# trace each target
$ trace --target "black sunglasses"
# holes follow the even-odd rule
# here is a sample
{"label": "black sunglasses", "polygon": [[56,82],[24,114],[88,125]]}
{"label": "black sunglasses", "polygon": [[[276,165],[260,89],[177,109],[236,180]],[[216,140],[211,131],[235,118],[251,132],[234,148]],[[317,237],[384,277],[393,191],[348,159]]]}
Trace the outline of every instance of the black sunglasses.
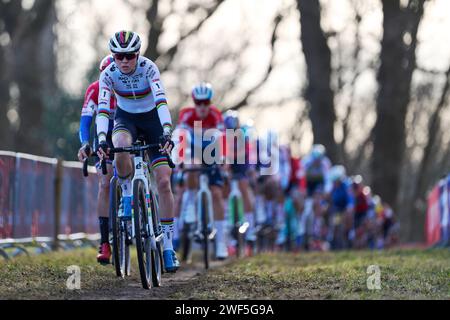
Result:
{"label": "black sunglasses", "polygon": [[211,104],[211,101],[209,100],[194,100],[194,103],[199,106],[201,105],[205,105],[207,106]]}
{"label": "black sunglasses", "polygon": [[136,58],[137,56],[137,54],[135,53],[118,53],[114,54],[115,59],[119,60],[120,61],[124,60],[125,57],[128,60],[132,60]]}

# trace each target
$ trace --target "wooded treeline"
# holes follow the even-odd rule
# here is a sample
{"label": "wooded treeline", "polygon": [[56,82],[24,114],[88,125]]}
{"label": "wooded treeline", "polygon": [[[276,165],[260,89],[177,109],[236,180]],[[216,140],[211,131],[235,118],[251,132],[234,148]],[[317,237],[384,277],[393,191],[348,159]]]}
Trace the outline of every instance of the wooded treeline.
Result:
{"label": "wooded treeline", "polygon": [[[276,57],[280,31],[288,15],[296,14],[300,36],[293,45],[300,45],[306,67],[304,71],[306,80],[293,96],[281,99],[280,103],[296,101],[307,108],[298,109],[296,125],[289,129],[292,135],[292,144],[301,142],[303,123],[310,123],[315,142],[324,144],[332,161],[346,166],[351,174],[362,173],[375,192],[393,206],[399,214],[403,240],[414,241],[422,239],[427,191],[439,177],[449,171],[449,138],[445,131],[446,123],[442,119],[448,103],[450,58],[447,70],[428,70],[417,65],[418,36],[427,6],[434,0],[372,0],[368,6],[357,0],[348,0],[353,18],[354,41],[350,47],[343,44],[341,34],[337,31],[324,28],[324,12],[331,1],[307,0],[285,1],[274,14],[269,34],[259,35],[242,33],[241,41],[232,44],[224,43],[206,49],[211,51],[208,63],[186,63],[187,41],[196,41],[201,30],[209,27],[209,21],[221,14],[221,8],[232,0],[189,1],[180,12],[173,0],[139,1],[124,3],[136,10],[144,10],[149,29],[145,35],[147,46],[144,55],[157,62],[164,77],[176,78],[171,92],[176,91],[178,102],[186,101],[188,93],[182,90],[191,74],[197,73],[214,83],[219,101],[225,109],[241,109],[264,106],[264,101],[253,102],[279,66]],[[62,0],[36,0],[25,8],[22,1],[0,1],[0,115],[0,149],[73,159],[78,146],[77,126],[82,98],[64,90],[58,80],[58,35],[56,26],[59,22],[57,9]],[[376,10],[377,6],[382,10],[382,35],[378,41],[380,50],[373,61],[364,61],[360,27],[367,10]],[[240,80],[249,69],[248,63],[240,60],[241,52],[251,47],[252,37],[267,37],[267,46],[270,51],[265,69],[261,70],[258,78],[242,87]],[[188,28],[180,26],[177,42],[163,49],[159,42],[167,31],[167,20],[175,16],[192,18]],[[367,97],[363,106],[356,97],[357,84],[364,72],[374,72],[377,86],[373,97]],[[93,80],[97,77],[96,64],[86,78]],[[367,125],[365,119],[375,114],[373,124]],[[417,75],[423,80],[414,82]],[[226,96],[233,91],[233,97]]]}

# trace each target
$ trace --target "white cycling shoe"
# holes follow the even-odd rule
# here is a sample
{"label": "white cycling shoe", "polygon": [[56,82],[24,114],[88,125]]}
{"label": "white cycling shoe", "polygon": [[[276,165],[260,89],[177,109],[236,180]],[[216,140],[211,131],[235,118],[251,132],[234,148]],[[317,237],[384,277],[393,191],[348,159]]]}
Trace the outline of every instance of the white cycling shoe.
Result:
{"label": "white cycling shoe", "polygon": [[216,258],[219,260],[225,260],[227,257],[228,259],[228,252],[227,247],[224,241],[220,241],[222,242],[217,242],[216,249]]}

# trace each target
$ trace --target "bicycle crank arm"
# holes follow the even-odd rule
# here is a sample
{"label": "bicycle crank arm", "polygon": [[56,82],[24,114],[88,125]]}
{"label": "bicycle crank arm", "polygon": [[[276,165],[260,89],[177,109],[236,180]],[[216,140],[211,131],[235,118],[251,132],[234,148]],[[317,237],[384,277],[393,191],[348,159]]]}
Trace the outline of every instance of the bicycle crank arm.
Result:
{"label": "bicycle crank arm", "polygon": [[162,233],[156,237],[155,240],[157,242],[161,242],[163,240],[163,236],[164,236]]}
{"label": "bicycle crank arm", "polygon": [[210,234],[208,235],[208,239],[211,240],[213,240],[215,238],[217,231],[218,230],[214,228]]}
{"label": "bicycle crank arm", "polygon": [[245,222],[244,224],[240,226],[238,230],[239,230],[239,233],[244,234],[247,230],[249,227],[250,226],[248,222]]}

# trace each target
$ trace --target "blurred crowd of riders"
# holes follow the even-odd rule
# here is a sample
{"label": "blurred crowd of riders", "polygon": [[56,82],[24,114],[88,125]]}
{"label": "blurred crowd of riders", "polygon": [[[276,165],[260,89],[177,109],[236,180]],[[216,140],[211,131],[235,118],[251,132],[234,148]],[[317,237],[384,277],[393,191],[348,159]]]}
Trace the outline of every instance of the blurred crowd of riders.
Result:
{"label": "blurred crowd of riders", "polygon": [[[354,249],[381,249],[395,245],[398,241],[398,221],[391,207],[372,191],[360,175],[349,176],[342,165],[333,165],[327,156],[325,146],[318,144],[313,145],[309,153],[300,158],[294,157],[288,145],[279,145],[277,135],[273,130],[259,138],[251,134],[253,128],[251,120],[241,127],[238,112],[230,111],[223,115],[225,129],[241,129],[244,134],[244,148],[233,146],[234,150],[224,147],[225,153],[233,154],[235,160],[239,151],[247,153],[244,164],[226,164],[221,166],[220,173],[223,179],[222,205],[224,205],[226,226],[226,243],[228,255],[233,255],[236,250],[237,239],[231,234],[233,224],[230,214],[229,197],[233,178],[238,182],[243,204],[241,214],[245,228],[246,255],[264,251],[320,251]],[[186,178],[181,175],[183,164],[175,169],[173,175],[173,186],[176,202],[174,244],[176,251],[180,246],[180,236],[186,217],[195,215],[195,197],[188,195],[190,190],[186,188]],[[256,161],[250,161],[251,156],[256,155]],[[271,157],[271,153],[276,153],[276,157]],[[271,158],[269,162],[261,160]]]}

